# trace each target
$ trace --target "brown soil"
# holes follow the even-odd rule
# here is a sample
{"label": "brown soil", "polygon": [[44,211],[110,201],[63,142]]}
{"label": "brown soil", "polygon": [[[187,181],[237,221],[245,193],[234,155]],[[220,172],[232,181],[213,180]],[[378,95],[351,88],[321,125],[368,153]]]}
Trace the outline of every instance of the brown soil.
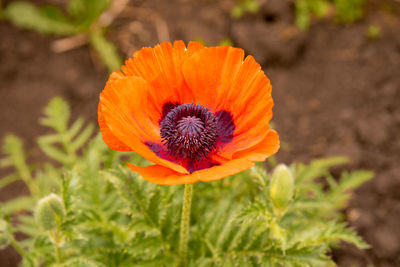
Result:
{"label": "brown soil", "polygon": [[[316,157],[335,155],[348,155],[353,159],[352,168],[364,168],[376,171],[376,177],[357,191],[354,198],[345,211],[349,222],[373,247],[363,252],[347,245],[333,251],[333,256],[339,266],[400,266],[400,232],[397,227],[400,220],[400,166],[400,140],[398,136],[400,127],[400,5],[397,0],[369,1],[365,18],[361,21],[349,26],[336,25],[331,20],[316,22],[307,33],[299,32],[293,25],[293,8],[289,2],[278,0],[267,0],[259,13],[236,20],[230,18],[231,1],[148,0],[144,1],[133,1],[132,8],[123,13],[109,33],[123,55],[128,56],[133,51],[143,46],[151,46],[163,39],[203,40],[209,45],[217,45],[222,40],[228,38],[254,56],[263,66],[273,85],[273,94],[276,104],[274,122],[282,140],[287,146],[278,153],[278,160],[289,163],[293,161],[308,161]],[[105,67],[100,67],[97,58],[85,47],[60,54],[51,53],[50,45],[56,38],[18,29],[5,22],[0,22],[0,100],[0,138],[7,133],[13,133],[23,138],[32,157],[42,157],[34,145],[36,137],[47,130],[37,124],[43,108],[52,96],[61,95],[72,105],[73,118],[81,114],[90,120],[95,120],[98,97],[107,77]],[[15,266],[18,256],[10,249],[0,251],[0,266]],[[22,186],[15,185],[0,193],[0,202],[26,192]],[[371,40],[365,36],[370,24],[378,25],[382,31],[381,39]]]}

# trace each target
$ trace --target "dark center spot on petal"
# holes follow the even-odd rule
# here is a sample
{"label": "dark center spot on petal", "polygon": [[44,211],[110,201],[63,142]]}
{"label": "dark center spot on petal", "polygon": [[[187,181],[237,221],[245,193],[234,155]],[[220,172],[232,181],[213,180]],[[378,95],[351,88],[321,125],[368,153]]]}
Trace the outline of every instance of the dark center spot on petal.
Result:
{"label": "dark center spot on petal", "polygon": [[162,108],[162,117],[159,122],[161,123],[161,122],[170,111],[176,107],[180,105],[179,104],[178,102],[172,103],[173,102],[168,102],[164,104]]}
{"label": "dark center spot on petal", "polygon": [[216,111],[215,115],[217,118],[217,125],[219,136],[218,141],[221,143],[227,143],[231,142],[233,138],[233,134],[236,128],[234,123],[232,114],[229,112],[225,110],[221,110],[217,112]]}

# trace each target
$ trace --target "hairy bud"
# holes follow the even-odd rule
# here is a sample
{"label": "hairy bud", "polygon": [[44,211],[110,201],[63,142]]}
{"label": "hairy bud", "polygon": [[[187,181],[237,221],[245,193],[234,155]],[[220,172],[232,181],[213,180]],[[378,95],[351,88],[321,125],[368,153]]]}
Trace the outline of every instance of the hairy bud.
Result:
{"label": "hairy bud", "polygon": [[65,209],[61,198],[53,193],[43,198],[37,203],[35,214],[35,218],[39,225],[45,230],[54,230],[57,226],[61,224],[65,216]]}
{"label": "hairy bud", "polygon": [[277,212],[281,214],[284,212],[290,203],[293,197],[294,189],[294,179],[290,171],[286,165],[280,163],[275,169],[273,173],[271,182],[270,187],[270,196],[272,200],[274,206]]}

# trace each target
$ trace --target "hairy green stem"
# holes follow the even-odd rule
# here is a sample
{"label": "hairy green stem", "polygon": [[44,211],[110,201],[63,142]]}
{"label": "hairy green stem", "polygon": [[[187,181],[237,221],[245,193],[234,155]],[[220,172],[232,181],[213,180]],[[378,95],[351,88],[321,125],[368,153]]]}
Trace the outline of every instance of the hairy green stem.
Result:
{"label": "hairy green stem", "polygon": [[59,230],[57,229],[53,232],[49,232],[50,238],[52,241],[54,249],[55,257],[57,265],[62,263],[60,251],[60,239]]}
{"label": "hairy green stem", "polygon": [[185,187],[184,192],[184,196],[182,210],[181,225],[180,232],[179,255],[179,259],[178,266],[183,267],[187,265],[187,254],[189,234],[190,219],[191,207],[193,188],[193,184],[186,184]]}

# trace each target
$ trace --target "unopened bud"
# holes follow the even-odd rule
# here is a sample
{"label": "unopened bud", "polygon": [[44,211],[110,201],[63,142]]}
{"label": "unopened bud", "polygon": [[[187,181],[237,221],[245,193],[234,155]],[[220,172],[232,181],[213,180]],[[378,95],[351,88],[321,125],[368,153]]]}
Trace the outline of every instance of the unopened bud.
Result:
{"label": "unopened bud", "polygon": [[38,203],[36,208],[35,215],[36,220],[41,227],[45,230],[52,230],[56,228],[61,224],[65,216],[65,209],[61,198],[53,193],[48,196],[41,199]]}
{"label": "unopened bud", "polygon": [[272,176],[270,187],[270,196],[272,201],[275,208],[279,213],[283,213],[286,209],[290,203],[293,197],[294,189],[294,179],[290,171],[286,165],[280,163],[275,169]]}
{"label": "unopened bud", "polygon": [[0,219],[0,249],[2,249],[8,246],[10,242],[10,234],[8,230],[8,225],[6,221],[2,219]]}

